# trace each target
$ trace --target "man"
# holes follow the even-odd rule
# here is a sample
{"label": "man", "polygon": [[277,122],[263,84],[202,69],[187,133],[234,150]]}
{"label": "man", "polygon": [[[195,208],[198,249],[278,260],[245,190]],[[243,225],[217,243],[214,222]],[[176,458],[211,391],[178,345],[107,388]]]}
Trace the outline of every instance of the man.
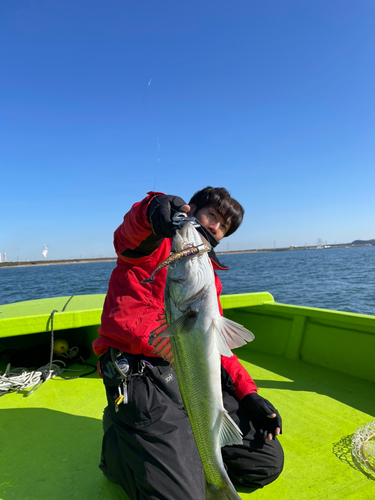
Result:
{"label": "man", "polygon": [[[141,284],[142,280],[148,278],[159,263],[169,256],[175,229],[171,218],[178,212],[184,212],[196,218],[201,226],[198,230],[209,242],[212,248],[209,254],[215,271],[228,269],[218,261],[214,249],[221,239],[234,233],[242,222],[244,211],[241,205],[231,197],[226,189],[208,187],[195,193],[188,205],[179,197],[150,192],[144,200],[133,205],[114,235],[114,245],[118,257],[117,266],[112,273],[103,310],[99,336],[93,343],[94,352],[102,356],[99,363],[107,394],[108,406],[105,412],[105,431],[103,442],[101,468],[108,479],[120,484],[131,500],[161,499],[166,500],[205,500],[205,485],[203,469],[189,421],[182,403],[174,370],[168,363],[152,353],[153,348],[148,343],[150,333],[164,327],[164,291],[168,269],[160,269],[152,284]],[[278,477],[283,467],[283,452],[277,436],[281,431],[281,417],[271,403],[258,395],[255,383],[240,363],[235,355],[222,358],[222,385],[224,405],[244,434],[243,446],[227,446],[222,449],[224,462],[232,481],[254,488],[264,487]],[[215,272],[215,282],[219,301],[222,284]]]}

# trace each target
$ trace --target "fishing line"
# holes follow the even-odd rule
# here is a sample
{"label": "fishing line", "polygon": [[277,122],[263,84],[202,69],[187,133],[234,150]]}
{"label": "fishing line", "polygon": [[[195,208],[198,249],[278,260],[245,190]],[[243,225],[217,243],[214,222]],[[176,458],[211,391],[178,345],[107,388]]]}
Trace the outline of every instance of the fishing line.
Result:
{"label": "fishing line", "polygon": [[[145,100],[147,91],[149,88],[151,84],[152,80],[152,78],[151,78],[148,83],[146,88],[143,94],[143,100],[142,98],[144,108],[149,121],[152,125],[155,130],[154,130],[156,137],[158,152],[158,163],[160,163],[161,159],[160,158],[160,144],[155,125],[152,120],[147,108]],[[157,176],[159,172],[159,164],[158,167],[156,170],[156,172],[154,180],[154,186],[153,191],[155,191],[156,183]]]}

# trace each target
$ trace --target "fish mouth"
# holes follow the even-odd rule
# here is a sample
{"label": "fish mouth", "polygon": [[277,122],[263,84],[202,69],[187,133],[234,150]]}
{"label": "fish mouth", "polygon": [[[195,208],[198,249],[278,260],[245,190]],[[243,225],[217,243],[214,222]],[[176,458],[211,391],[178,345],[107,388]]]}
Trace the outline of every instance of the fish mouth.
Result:
{"label": "fish mouth", "polygon": [[211,249],[211,245],[207,239],[195,229],[193,225],[189,222],[184,224],[182,228],[178,229],[176,232],[175,245],[176,243],[176,250],[179,251],[189,248],[193,246],[198,246],[202,244],[202,243]]}

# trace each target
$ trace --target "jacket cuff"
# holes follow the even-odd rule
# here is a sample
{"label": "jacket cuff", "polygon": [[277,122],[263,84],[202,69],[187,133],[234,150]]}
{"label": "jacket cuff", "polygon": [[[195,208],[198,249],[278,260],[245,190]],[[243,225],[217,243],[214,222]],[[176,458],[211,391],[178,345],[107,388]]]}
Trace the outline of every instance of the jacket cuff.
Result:
{"label": "jacket cuff", "polygon": [[140,202],[134,204],[128,213],[124,217],[123,223],[117,228],[114,234],[114,244],[117,255],[126,262],[134,262],[135,259],[141,259],[150,255],[156,250],[163,240],[153,234],[151,228],[147,215],[149,205],[155,197],[163,194],[156,192],[149,192],[147,197]]}

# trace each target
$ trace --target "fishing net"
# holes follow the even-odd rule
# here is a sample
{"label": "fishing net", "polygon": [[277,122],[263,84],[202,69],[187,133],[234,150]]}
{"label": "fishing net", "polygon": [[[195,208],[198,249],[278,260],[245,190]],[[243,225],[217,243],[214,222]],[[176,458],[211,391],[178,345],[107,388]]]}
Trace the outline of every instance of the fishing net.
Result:
{"label": "fishing net", "polygon": [[366,471],[371,473],[375,478],[375,420],[364,425],[357,429],[352,438],[352,453],[358,464],[362,466]]}

